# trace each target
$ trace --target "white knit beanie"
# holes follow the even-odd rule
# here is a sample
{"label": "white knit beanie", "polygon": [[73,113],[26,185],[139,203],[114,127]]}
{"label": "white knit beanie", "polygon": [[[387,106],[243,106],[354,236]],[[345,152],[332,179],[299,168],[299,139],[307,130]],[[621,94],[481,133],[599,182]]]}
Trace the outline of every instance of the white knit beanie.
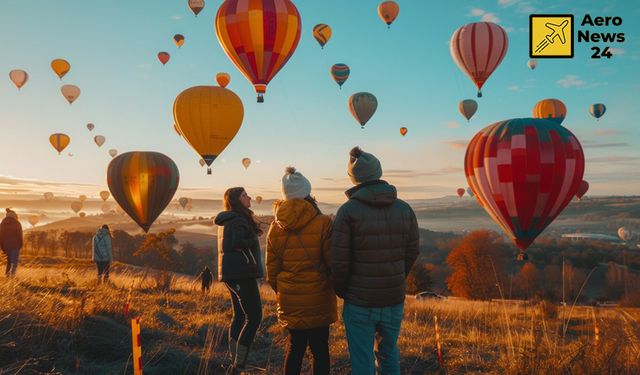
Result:
{"label": "white knit beanie", "polygon": [[303,199],[311,194],[311,185],[308,179],[305,177],[293,167],[290,166],[285,169],[285,174],[282,179],[282,194],[285,200],[294,199],[298,198]]}

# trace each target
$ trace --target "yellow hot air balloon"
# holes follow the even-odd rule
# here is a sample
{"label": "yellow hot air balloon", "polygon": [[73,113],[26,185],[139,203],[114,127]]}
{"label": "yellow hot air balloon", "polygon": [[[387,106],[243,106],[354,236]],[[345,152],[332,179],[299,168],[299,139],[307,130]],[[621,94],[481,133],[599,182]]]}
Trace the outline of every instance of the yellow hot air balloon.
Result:
{"label": "yellow hot air balloon", "polygon": [[32,227],[36,227],[35,226],[39,221],[39,216],[37,215],[30,215],[28,218],[28,222],[30,223]]}
{"label": "yellow hot air balloon", "polygon": [[378,7],[378,14],[381,19],[388,25],[388,29],[390,26],[394,21],[397,17],[399,13],[399,5],[394,1],[385,1],[380,3]]}
{"label": "yellow hot air balloon", "polygon": [[264,199],[260,196],[256,196],[256,198],[255,199],[258,204],[262,204],[261,203],[263,200]]}
{"label": "yellow hot air balloon", "polygon": [[79,97],[80,93],[80,88],[74,85],[63,85],[61,89],[62,94],[69,103],[70,104],[71,104]]}
{"label": "yellow hot air balloon", "polygon": [[86,201],[87,198],[86,195],[80,195],[79,197],[79,201],[82,202]]}
{"label": "yellow hot air balloon", "polygon": [[94,137],[94,142],[100,147],[105,143],[106,139],[105,137],[101,135],[98,135]]}
{"label": "yellow hot air balloon", "polygon": [[221,87],[225,88],[230,82],[231,78],[229,74],[224,72],[219,72],[221,73],[217,73],[216,77],[216,81],[219,85]]}
{"label": "yellow hot air balloon", "polygon": [[55,133],[51,135],[50,134],[49,140],[52,146],[57,150],[59,155],[70,143],[70,138],[68,135],[60,133]]}
{"label": "yellow hot air balloon", "polygon": [[317,24],[313,29],[313,36],[320,45],[323,50],[325,44],[328,42],[331,37],[332,33],[332,30],[330,26],[325,24]]}
{"label": "yellow hot air balloon", "polygon": [[85,212],[81,212],[77,215],[81,218],[82,218],[86,217],[86,213]]}
{"label": "yellow hot air balloon", "polygon": [[211,164],[233,139],[241,126],[244,113],[242,102],[234,92],[225,88],[212,86],[196,86],[185,90],[176,97],[174,104],[174,119],[177,129],[191,146],[205,161],[209,167],[206,173],[211,174]]}
{"label": "yellow hot air balloon", "polygon": [[83,203],[79,201],[75,201],[71,203],[71,208],[76,214],[82,209],[83,205]]}
{"label": "yellow hot air balloon", "polygon": [[249,167],[251,163],[251,159],[249,158],[243,158],[242,160],[242,164],[246,170],[247,168],[248,170],[248,166]]}
{"label": "yellow hot air balloon", "polygon": [[54,59],[51,63],[51,67],[53,70],[58,76],[61,80],[70,70],[70,66],[69,62],[63,59]]}
{"label": "yellow hot air balloon", "polygon": [[557,99],[550,98],[548,99],[544,99],[540,101],[534,106],[533,111],[533,117],[538,118],[547,119],[555,122],[560,125],[564,120],[566,116],[567,112],[566,107],[563,102]]}
{"label": "yellow hot air balloon", "polygon": [[105,201],[109,198],[110,194],[109,191],[104,190],[99,193],[99,194],[102,200]]}
{"label": "yellow hot air balloon", "polygon": [[11,80],[15,85],[18,89],[21,89],[28,80],[29,76],[27,72],[23,70],[12,70],[9,74],[9,76]]}

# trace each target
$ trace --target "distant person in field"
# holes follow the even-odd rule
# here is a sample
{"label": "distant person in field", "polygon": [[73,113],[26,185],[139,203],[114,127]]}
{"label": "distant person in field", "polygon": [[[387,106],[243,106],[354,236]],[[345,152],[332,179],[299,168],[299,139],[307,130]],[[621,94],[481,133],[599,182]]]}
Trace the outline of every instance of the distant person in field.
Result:
{"label": "distant person in field", "polygon": [[213,276],[208,266],[205,266],[205,267],[200,273],[198,277],[200,279],[201,283],[202,293],[208,293],[210,289],[212,282]]}
{"label": "distant person in field", "polygon": [[286,354],[284,369],[284,375],[300,374],[304,356],[308,345],[313,355],[313,375],[328,375],[330,367],[328,339],[329,339],[329,325],[337,320],[337,300],[332,288],[329,272],[331,243],[331,218],[322,214],[315,199],[311,195],[311,184],[303,175],[292,167],[288,167],[282,180],[282,193],[284,200],[278,201],[274,204],[275,218],[271,225],[267,236],[266,255],[267,280],[277,295],[277,312],[278,320],[289,332],[289,348]]}
{"label": "distant person in field", "polygon": [[96,263],[98,272],[97,279],[98,284],[104,283],[108,282],[110,269],[110,265],[112,258],[112,238],[109,227],[106,224],[99,228],[92,241],[93,251],[92,260]]}
{"label": "distant person in field", "polygon": [[251,208],[251,198],[243,187],[235,187],[227,190],[224,195],[223,205],[225,210],[217,215],[214,221],[218,228],[217,236],[218,244],[218,279],[225,283],[230,293],[233,310],[233,317],[229,330],[229,344],[233,367],[232,373],[239,374],[245,369],[253,341],[262,319],[262,306],[257,279],[263,278],[263,270],[258,237],[263,233]]}
{"label": "distant person in field", "polygon": [[7,257],[7,264],[5,273],[7,277],[14,277],[17,269],[20,251],[23,245],[23,236],[22,227],[18,219],[18,215],[14,211],[7,207],[5,217],[0,224],[0,246],[6,255]]}
{"label": "distant person in field", "polygon": [[345,192],[349,200],[339,208],[333,226],[331,260],[332,281],[336,294],[345,300],[342,315],[345,326],[353,374],[375,374],[374,355],[381,374],[400,374],[399,353],[397,342],[403,315],[406,284],[405,280],[419,253],[419,231],[415,214],[407,203],[397,198],[396,188],[381,179],[383,173],[380,161],[373,155],[356,147],[351,150],[348,166],[348,175],[355,186]]}

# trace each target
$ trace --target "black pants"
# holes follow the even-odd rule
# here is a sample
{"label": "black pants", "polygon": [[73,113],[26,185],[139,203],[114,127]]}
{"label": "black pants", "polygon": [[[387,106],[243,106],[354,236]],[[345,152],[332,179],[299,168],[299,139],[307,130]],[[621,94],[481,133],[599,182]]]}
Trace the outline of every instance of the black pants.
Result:
{"label": "black pants", "polygon": [[96,261],[98,274],[99,279],[102,275],[104,275],[104,279],[107,280],[109,279],[110,263],[109,261]]}
{"label": "black pants", "polygon": [[329,326],[325,326],[311,329],[290,329],[290,344],[287,354],[286,352],[284,375],[299,375],[301,370],[302,363],[307,346],[309,346],[313,355],[313,375],[329,375],[330,362],[328,345],[329,331]]}
{"label": "black pants", "polygon": [[256,279],[244,279],[242,280],[225,281],[225,284],[230,291],[233,310],[233,317],[231,325],[229,329],[229,340],[234,339],[241,345],[250,346],[255,336],[262,319],[262,306],[258,287]]}

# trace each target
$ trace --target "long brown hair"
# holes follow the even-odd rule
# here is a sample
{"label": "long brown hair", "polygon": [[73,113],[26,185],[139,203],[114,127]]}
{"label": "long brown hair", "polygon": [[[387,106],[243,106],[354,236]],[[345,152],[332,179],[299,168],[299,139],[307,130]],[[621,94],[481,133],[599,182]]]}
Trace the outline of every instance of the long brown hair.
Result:
{"label": "long brown hair", "polygon": [[249,222],[253,230],[257,235],[261,235],[263,232],[260,228],[259,223],[255,217],[254,212],[250,209],[243,206],[239,199],[242,194],[246,190],[242,187],[233,187],[226,190],[224,194],[223,204],[224,210],[229,211],[233,211],[244,216]]}

